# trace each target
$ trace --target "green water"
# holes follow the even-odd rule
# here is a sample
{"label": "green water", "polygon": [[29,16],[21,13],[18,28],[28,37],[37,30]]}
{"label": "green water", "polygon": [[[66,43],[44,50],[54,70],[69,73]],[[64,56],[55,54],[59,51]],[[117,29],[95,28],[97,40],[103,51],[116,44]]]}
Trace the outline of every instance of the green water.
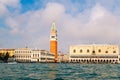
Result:
{"label": "green water", "polygon": [[4,63],[0,63],[0,80],[120,80],[120,65],[118,64],[77,64],[69,63],[71,64],[55,63],[26,63],[10,64]]}

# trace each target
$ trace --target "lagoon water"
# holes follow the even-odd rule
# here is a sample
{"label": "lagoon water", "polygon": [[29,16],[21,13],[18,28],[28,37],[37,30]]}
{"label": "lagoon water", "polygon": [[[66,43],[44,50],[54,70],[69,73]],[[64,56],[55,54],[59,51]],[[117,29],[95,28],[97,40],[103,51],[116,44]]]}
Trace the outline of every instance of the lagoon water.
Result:
{"label": "lagoon water", "polygon": [[68,64],[60,63],[22,63],[14,64],[0,63],[0,80],[120,80],[120,64],[80,64],[66,63]]}

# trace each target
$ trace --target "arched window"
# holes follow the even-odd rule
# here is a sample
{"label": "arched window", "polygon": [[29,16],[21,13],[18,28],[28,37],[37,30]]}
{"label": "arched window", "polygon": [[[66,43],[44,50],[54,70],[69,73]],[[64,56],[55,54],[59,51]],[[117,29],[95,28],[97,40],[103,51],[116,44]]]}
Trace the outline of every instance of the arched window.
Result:
{"label": "arched window", "polygon": [[116,51],[113,51],[113,53],[116,53]]}
{"label": "arched window", "polygon": [[107,53],[108,53],[108,51],[104,52]]}
{"label": "arched window", "polygon": [[74,48],[73,53],[76,53],[76,50]]}
{"label": "arched window", "polygon": [[92,53],[95,53],[94,49]]}
{"label": "arched window", "polygon": [[96,53],[94,49],[92,52],[92,55],[95,55]]}
{"label": "arched window", "polygon": [[101,49],[99,49],[98,52],[101,53]]}
{"label": "arched window", "polygon": [[87,51],[88,54],[90,52],[88,48]]}
{"label": "arched window", "polygon": [[80,53],[82,53],[82,49],[81,48]]}

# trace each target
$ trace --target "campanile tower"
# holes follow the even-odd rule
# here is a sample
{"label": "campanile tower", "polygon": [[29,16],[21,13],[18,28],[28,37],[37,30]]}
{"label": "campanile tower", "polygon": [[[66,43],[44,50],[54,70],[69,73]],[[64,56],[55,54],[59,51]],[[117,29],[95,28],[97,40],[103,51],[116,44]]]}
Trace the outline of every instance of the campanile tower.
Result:
{"label": "campanile tower", "polygon": [[53,21],[51,30],[50,35],[50,53],[55,55],[55,62],[59,61],[58,60],[58,52],[57,47],[58,49],[57,44],[57,32],[56,27],[54,22]]}

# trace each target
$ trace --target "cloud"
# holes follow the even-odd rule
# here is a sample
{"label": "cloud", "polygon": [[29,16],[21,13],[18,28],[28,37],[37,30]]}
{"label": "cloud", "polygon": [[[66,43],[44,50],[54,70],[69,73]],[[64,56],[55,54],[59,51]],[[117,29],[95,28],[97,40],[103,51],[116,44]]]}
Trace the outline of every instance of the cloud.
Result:
{"label": "cloud", "polygon": [[88,37],[90,37],[90,36],[95,39],[97,39],[97,41],[103,41],[107,40],[106,42],[107,44],[107,41],[114,42],[117,38],[118,40],[119,35],[119,31],[118,31],[120,23],[119,22],[120,17],[114,15],[109,12],[105,9],[99,5],[97,5],[92,9],[91,13],[91,17],[90,20],[87,24],[88,28],[87,29],[88,33]]}
{"label": "cloud", "polygon": [[8,11],[4,5],[0,3],[0,17],[1,17],[8,13]]}
{"label": "cloud", "polygon": [[20,10],[20,5],[19,0],[0,0],[0,17],[3,17],[9,14],[10,14],[11,9],[12,11],[15,10],[13,11],[18,11],[19,8]]}
{"label": "cloud", "polygon": [[51,26],[51,24],[53,20],[58,21],[65,12],[63,11],[65,11],[64,6],[61,5],[57,3],[48,3],[44,9],[42,9],[35,11],[30,11],[23,14],[20,14],[13,17],[13,15],[11,18],[11,16],[6,19],[6,23],[9,27],[10,29],[10,33],[13,35],[21,35],[22,37],[25,41],[20,43],[24,44],[27,44],[32,47],[36,47],[43,46],[41,47],[46,48],[46,44],[48,47],[49,43],[49,34]]}
{"label": "cloud", "polygon": [[[102,44],[107,43],[118,43],[119,37],[120,39],[120,34],[119,30],[120,22],[119,24],[120,17],[114,14],[105,8],[100,4],[98,3],[91,8],[87,8],[81,12],[82,11],[75,10],[75,12],[77,12],[78,13],[73,15],[74,11],[74,9],[72,11],[73,13],[69,12],[71,13],[66,12],[68,11],[65,5],[62,4],[57,2],[48,2],[44,8],[41,8],[37,10],[29,11],[22,13],[18,13],[15,15],[10,16],[6,18],[6,24],[9,28],[9,32],[8,36],[11,37],[11,36],[13,37],[9,40],[13,42],[13,45],[9,45],[15,47],[17,46],[18,47],[27,45],[34,48],[46,49],[49,50],[49,38],[51,26],[52,21],[55,21],[58,32],[59,50],[67,52],[70,45],[90,43],[98,43]],[[11,3],[8,4],[11,5]],[[75,7],[73,6],[72,6],[73,8]]]}
{"label": "cloud", "polygon": [[19,3],[19,0],[0,0],[0,3],[6,6],[13,7],[18,7]]}
{"label": "cloud", "polygon": [[[70,45],[87,44],[85,43],[90,44],[94,43],[101,44],[108,44],[110,43],[115,44],[119,44],[120,33],[119,30],[120,22],[119,24],[120,17],[112,14],[112,12],[110,12],[103,7],[99,4],[96,4],[91,10],[84,12],[84,13],[88,14],[85,16],[89,16],[87,18],[87,20],[86,17],[84,17],[84,14],[80,13],[80,15],[78,15],[75,17],[71,15],[72,16],[68,16],[68,15],[67,13],[65,17],[64,15],[63,22],[64,20],[63,25],[65,27],[61,27],[65,30],[61,33],[64,34],[61,38],[65,38],[65,40],[64,41],[64,45],[68,45],[68,46]],[[86,18],[86,21],[84,23],[84,18],[85,20]],[[64,46],[63,50],[65,48]],[[66,38],[64,37],[68,37]]]}

